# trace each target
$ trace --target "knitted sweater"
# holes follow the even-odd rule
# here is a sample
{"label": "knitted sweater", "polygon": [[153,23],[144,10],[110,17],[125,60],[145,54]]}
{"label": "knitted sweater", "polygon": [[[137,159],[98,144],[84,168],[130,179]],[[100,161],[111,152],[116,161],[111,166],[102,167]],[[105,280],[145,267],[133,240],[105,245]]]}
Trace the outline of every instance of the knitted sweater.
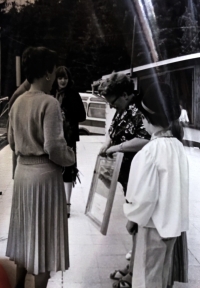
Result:
{"label": "knitted sweater", "polygon": [[51,96],[39,91],[27,91],[16,100],[11,109],[9,115],[9,119],[8,140],[12,150],[15,151],[15,155],[28,156],[39,156],[47,154],[50,160],[61,166],[69,166],[73,164],[75,160],[73,151],[68,147],[63,134],[63,122],[60,107],[58,101]]}

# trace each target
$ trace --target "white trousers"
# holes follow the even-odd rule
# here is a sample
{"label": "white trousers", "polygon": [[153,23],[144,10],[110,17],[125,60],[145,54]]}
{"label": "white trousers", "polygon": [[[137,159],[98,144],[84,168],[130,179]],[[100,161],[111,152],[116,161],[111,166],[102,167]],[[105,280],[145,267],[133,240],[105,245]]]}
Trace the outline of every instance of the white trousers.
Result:
{"label": "white trousers", "polygon": [[133,270],[132,287],[137,288],[166,288],[167,286],[171,262],[172,253],[176,238],[169,238],[165,239],[161,238],[156,229],[152,228],[146,228],[138,227],[138,232],[136,237],[135,254],[134,259]]}

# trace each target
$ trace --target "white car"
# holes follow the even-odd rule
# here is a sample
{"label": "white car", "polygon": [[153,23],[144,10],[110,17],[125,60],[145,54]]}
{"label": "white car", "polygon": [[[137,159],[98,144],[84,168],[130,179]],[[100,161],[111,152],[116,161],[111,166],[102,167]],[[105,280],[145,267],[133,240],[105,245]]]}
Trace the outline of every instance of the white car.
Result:
{"label": "white car", "polygon": [[92,134],[105,135],[106,117],[106,101],[102,98],[96,96],[90,93],[79,93],[82,99],[85,108],[86,114],[86,119],[85,121],[80,123],[79,126],[79,131],[80,135],[88,135]]}

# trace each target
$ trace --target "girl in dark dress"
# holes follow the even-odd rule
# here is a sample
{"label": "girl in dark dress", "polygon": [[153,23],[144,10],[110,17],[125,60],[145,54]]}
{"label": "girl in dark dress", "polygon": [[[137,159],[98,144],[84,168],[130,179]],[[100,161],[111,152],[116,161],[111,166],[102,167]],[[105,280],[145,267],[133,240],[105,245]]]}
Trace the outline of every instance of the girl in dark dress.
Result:
{"label": "girl in dark dress", "polygon": [[[55,97],[59,102],[61,107],[64,120],[64,133],[67,143],[74,151],[76,156],[76,142],[79,141],[79,122],[83,122],[86,118],[86,115],[83,103],[79,94],[76,90],[72,88],[73,84],[72,77],[71,79],[71,74],[68,69],[64,66],[59,66],[56,71],[56,79],[54,83],[52,92]],[[68,208],[68,217],[70,217],[70,209],[71,203],[70,203],[72,188],[75,184],[78,172],[77,165],[77,160],[75,164],[69,167],[65,167],[63,173],[63,178],[65,186],[65,190]]]}

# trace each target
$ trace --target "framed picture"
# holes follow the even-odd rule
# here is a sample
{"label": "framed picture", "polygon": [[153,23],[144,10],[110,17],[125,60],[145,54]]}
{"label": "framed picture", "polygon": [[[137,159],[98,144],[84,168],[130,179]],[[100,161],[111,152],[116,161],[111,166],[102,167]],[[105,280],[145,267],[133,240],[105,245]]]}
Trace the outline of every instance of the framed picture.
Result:
{"label": "framed picture", "polygon": [[106,235],[108,227],[111,212],[118,178],[122,160],[123,156],[123,153],[117,153],[112,157],[114,158],[98,156],[97,159],[94,171],[94,173],[87,202],[85,214],[91,218],[100,229],[100,232],[104,235]]}

